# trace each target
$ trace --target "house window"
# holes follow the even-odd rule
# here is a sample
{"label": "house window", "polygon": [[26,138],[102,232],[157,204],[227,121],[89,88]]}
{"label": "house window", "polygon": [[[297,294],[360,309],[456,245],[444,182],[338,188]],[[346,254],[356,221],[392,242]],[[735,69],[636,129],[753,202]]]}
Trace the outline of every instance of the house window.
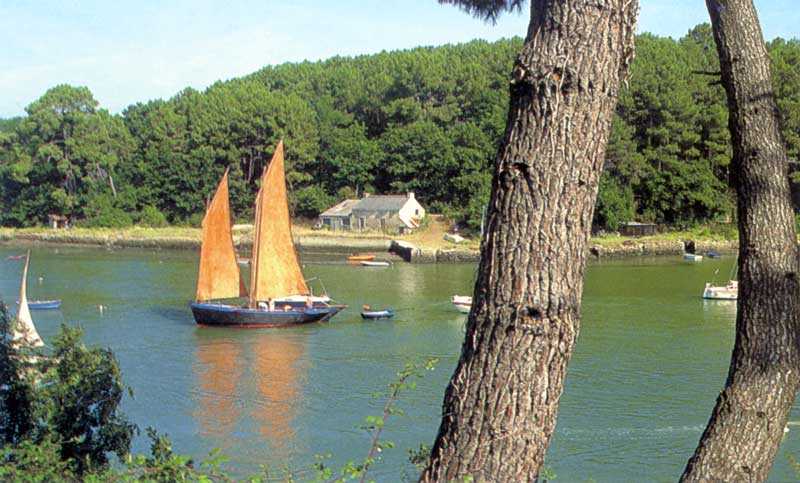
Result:
{"label": "house window", "polygon": [[419,209],[415,209],[415,215],[419,215]]}
{"label": "house window", "polygon": [[366,218],[364,217],[360,217],[359,220],[359,227],[361,231],[365,230],[366,226]]}

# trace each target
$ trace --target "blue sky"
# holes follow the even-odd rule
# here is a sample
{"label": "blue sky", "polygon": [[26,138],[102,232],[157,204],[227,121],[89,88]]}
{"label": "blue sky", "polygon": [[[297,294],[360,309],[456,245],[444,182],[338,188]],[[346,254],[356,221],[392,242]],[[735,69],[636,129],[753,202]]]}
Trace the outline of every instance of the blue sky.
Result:
{"label": "blue sky", "polygon": [[[134,102],[170,97],[188,85],[201,90],[216,81],[248,74],[267,65],[328,58],[334,55],[357,55],[429,45],[466,42],[477,37],[490,40],[524,34],[527,24],[527,5],[521,14],[504,14],[494,26],[473,18],[451,6],[437,4],[436,0],[341,0],[337,1],[209,0],[0,0],[0,118],[24,114],[24,108],[53,86],[64,83],[89,87],[102,106],[115,114]],[[704,0],[642,0],[638,30],[678,38],[694,25],[708,20]],[[800,3],[796,0],[755,0],[766,39],[800,37]]]}

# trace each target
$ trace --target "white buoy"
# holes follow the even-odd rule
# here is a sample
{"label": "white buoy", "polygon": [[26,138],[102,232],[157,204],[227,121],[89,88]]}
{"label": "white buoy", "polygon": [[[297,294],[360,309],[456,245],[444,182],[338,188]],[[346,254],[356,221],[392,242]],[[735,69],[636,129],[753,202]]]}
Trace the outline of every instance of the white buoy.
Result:
{"label": "white buoy", "polygon": [[99,313],[102,315],[104,312],[104,307],[101,303],[99,306],[98,304]]}

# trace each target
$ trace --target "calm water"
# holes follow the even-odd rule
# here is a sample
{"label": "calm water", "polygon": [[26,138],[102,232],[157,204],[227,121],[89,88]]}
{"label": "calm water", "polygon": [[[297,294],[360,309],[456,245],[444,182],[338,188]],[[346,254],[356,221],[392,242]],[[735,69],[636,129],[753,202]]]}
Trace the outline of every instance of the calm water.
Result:
{"label": "calm water", "polygon": [[[152,426],[169,434],[178,452],[201,456],[218,447],[233,460],[227,469],[239,474],[257,471],[258,466],[310,468],[316,454],[332,453],[334,464],[364,458],[369,448],[370,436],[356,428],[366,416],[380,414],[384,401],[374,397],[407,361],[435,355],[441,363],[397,404],[407,414],[388,420],[384,439],[397,443],[374,468],[373,478],[381,482],[398,482],[411,475],[405,450],[434,440],[444,388],[456,363],[463,336],[464,316],[453,311],[446,302],[451,294],[471,292],[475,265],[396,265],[390,268],[366,268],[339,263],[346,255],[301,253],[306,277],[321,277],[331,295],[352,307],[326,324],[286,329],[217,329],[196,327],[187,304],[195,292],[197,254],[190,251],[107,250],[100,248],[34,247],[29,278],[29,298],[64,298],[63,310],[32,313],[45,341],[53,337],[61,323],[83,326],[87,343],[110,347],[121,362],[126,384],[132,386],[136,398],[124,400],[124,411],[142,428]],[[699,297],[703,284],[719,268],[718,282],[726,281],[733,258],[692,263],[667,257],[595,263],[588,269],[582,330],[569,370],[558,423],[547,464],[560,481],[676,481],[696,444],[726,375],[733,339],[735,306],[728,302],[705,302]],[[774,481],[797,480],[788,466],[786,454],[800,455],[800,427],[793,427],[785,439],[771,476]],[[22,261],[0,261],[0,296],[12,304],[17,295]],[[357,311],[362,304],[399,310],[393,321],[363,322]],[[23,252],[18,247],[0,246],[0,258]],[[149,442],[140,436],[134,450],[146,452]],[[797,408],[790,420],[800,420]],[[108,307],[101,316],[98,303]]]}

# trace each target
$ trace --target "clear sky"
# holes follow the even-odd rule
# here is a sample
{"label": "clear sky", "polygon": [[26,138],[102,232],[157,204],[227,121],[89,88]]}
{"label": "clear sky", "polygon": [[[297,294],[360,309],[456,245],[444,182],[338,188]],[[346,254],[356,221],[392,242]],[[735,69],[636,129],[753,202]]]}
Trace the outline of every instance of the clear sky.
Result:
{"label": "clear sky", "polygon": [[[49,88],[62,83],[89,87],[101,106],[116,114],[130,104],[157,98],[168,98],[187,86],[202,89],[216,81],[242,76],[268,65],[409,48],[417,46],[465,42],[478,37],[489,40],[524,35],[528,18],[527,3],[521,14],[504,14],[494,26],[473,18],[452,6],[438,4],[436,0],[283,0],[4,0],[0,0],[0,118],[24,114],[24,108],[43,94]],[[704,0],[641,0],[639,31],[678,38],[696,24],[708,21]],[[800,0],[755,0],[766,38],[800,38]]]}

